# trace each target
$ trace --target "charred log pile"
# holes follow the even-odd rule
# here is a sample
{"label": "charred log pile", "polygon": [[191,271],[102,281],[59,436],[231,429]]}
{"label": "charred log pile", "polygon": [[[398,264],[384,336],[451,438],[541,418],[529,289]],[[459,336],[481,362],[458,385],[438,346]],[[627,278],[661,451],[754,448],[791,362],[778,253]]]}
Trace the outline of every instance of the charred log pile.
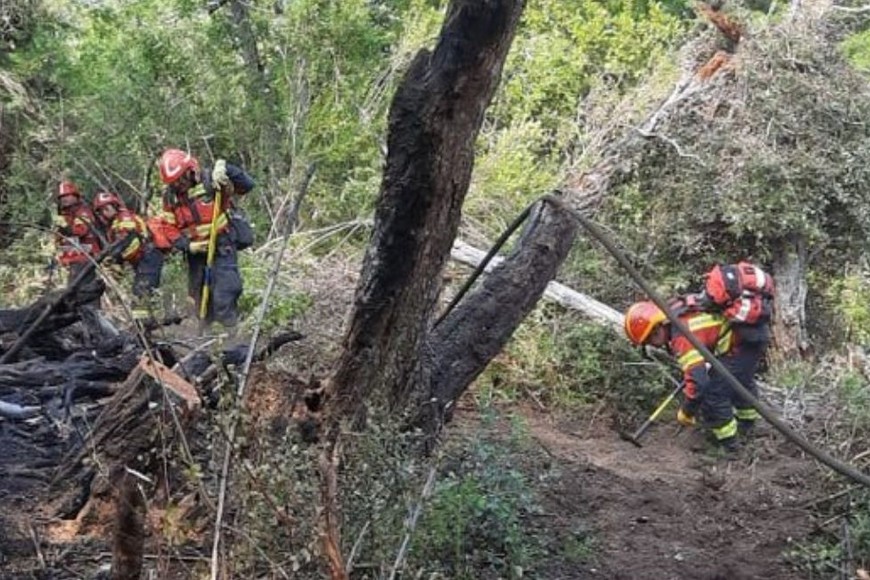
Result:
{"label": "charred log pile", "polygon": [[[217,343],[212,337],[175,338],[168,342],[149,335],[148,329],[120,330],[91,305],[98,296],[86,291],[48,297],[22,309],[0,310],[0,358],[13,359],[0,364],[0,498],[10,509],[0,519],[0,529],[14,530],[13,513],[82,520],[93,502],[111,505],[125,499],[118,493],[119,482],[150,481],[153,491],[166,475],[165,457],[159,457],[160,451],[181,449],[175,443],[186,438],[202,406],[212,404],[218,383],[244,362],[250,345],[241,344],[215,355],[208,351]],[[263,361],[285,343],[303,338],[296,332],[278,334],[256,352],[253,361]]]}

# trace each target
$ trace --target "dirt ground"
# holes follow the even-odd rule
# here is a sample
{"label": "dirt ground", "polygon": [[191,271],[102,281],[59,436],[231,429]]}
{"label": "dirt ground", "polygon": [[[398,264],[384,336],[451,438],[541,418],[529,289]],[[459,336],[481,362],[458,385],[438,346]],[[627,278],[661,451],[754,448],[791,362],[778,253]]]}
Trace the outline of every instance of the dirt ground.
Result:
{"label": "dirt ground", "polygon": [[[524,469],[531,475],[543,510],[530,516],[528,525],[537,537],[548,538],[553,550],[525,577],[545,579],[613,579],[700,580],[793,579],[801,577],[783,561],[791,539],[805,539],[812,529],[812,514],[799,507],[822,494],[814,482],[820,481],[821,470],[779,437],[767,432],[745,447],[736,461],[728,461],[698,450],[700,438],[671,424],[656,425],[646,436],[642,450],[620,439],[605,419],[562,419],[532,409],[518,410],[527,429],[529,444],[540,450]],[[22,479],[14,464],[38,458],[39,435],[30,440],[38,447],[15,447],[4,446],[2,435],[14,433],[9,422],[0,425],[0,528],[0,579],[27,578],[89,578],[108,565],[107,543],[97,537],[66,544],[48,544],[36,518],[46,482]],[[448,430],[454,433],[479,422],[480,412],[473,408],[457,413],[457,420]],[[267,396],[254,405],[255,415],[267,416],[274,404]],[[575,545],[575,554],[566,556],[565,546]],[[535,471],[548,476],[535,481]],[[38,461],[51,461],[57,457],[39,457]],[[45,570],[39,556],[49,563]]]}
{"label": "dirt ground", "polygon": [[811,530],[810,513],[798,507],[815,496],[811,482],[818,480],[818,467],[797,455],[792,446],[772,434],[761,435],[743,449],[737,461],[727,461],[702,450],[699,435],[680,431],[674,424],[657,426],[648,432],[640,449],[620,439],[615,431],[599,423],[592,426],[557,420],[537,412],[524,412],[531,436],[559,468],[562,475],[541,488],[547,521],[536,523],[563,542],[580,531],[591,552],[587,562],[568,566],[563,558],[555,558],[538,571],[539,578],[583,578],[682,580],[794,579],[799,577],[782,559],[791,539],[804,538]]}

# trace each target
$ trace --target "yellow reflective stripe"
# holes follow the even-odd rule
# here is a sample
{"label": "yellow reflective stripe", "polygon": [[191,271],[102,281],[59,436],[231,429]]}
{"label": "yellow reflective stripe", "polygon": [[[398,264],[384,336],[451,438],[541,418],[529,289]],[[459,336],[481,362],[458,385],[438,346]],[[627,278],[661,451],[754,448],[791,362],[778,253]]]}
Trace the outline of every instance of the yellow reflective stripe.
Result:
{"label": "yellow reflective stripe", "polygon": [[203,184],[200,183],[191,188],[187,193],[188,197],[193,198],[200,197],[206,194],[207,192]]}
{"label": "yellow reflective stripe", "polygon": [[113,229],[135,230],[137,225],[136,221],[133,219],[126,219],[124,220],[116,221],[114,225],[113,224]]}
{"label": "yellow reflective stripe", "polygon": [[701,314],[688,320],[688,327],[692,332],[719,325],[723,320],[719,317],[709,314]]}
{"label": "yellow reflective stripe", "polygon": [[128,259],[135,255],[138,251],[141,245],[140,239],[136,236],[133,240],[127,247],[122,254],[122,258]]}
{"label": "yellow reflective stripe", "polygon": [[148,319],[150,314],[148,308],[135,308],[131,310],[132,317],[137,320]]}
{"label": "yellow reflective stripe", "polygon": [[730,351],[732,345],[733,333],[729,326],[722,335],[721,334],[717,341],[714,352],[715,355],[721,355],[726,353]]}
{"label": "yellow reflective stripe", "polygon": [[160,217],[167,223],[173,225],[177,224],[176,219],[174,212],[170,211],[161,211]]}
{"label": "yellow reflective stripe", "polygon": [[737,435],[738,428],[737,421],[733,418],[725,424],[719,427],[711,429],[716,439],[720,441]]}
{"label": "yellow reflective stripe", "polygon": [[738,420],[749,421],[754,421],[760,418],[759,413],[753,408],[736,408],[735,411],[735,415]]}
{"label": "yellow reflective stripe", "polygon": [[688,351],[682,355],[678,358],[678,362],[683,370],[684,370],[700,362],[703,362],[704,358],[696,349],[693,349]]}
{"label": "yellow reflective stripe", "polygon": [[[199,238],[205,238],[210,236],[211,228],[211,223],[206,223],[191,227],[192,237]],[[219,231],[223,228],[228,225],[228,219],[225,213],[221,213],[218,218],[216,226]]]}

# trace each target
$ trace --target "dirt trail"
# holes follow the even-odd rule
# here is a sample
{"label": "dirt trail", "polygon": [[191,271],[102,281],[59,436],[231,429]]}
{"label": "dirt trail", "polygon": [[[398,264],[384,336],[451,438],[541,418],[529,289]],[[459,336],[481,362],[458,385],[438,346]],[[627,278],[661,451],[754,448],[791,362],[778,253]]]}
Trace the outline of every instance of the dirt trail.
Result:
{"label": "dirt trail", "polygon": [[673,424],[657,426],[647,434],[642,450],[620,439],[615,431],[601,427],[580,427],[540,414],[526,413],[531,436],[544,448],[562,474],[544,494],[544,505],[553,520],[545,525],[562,531],[563,539],[580,530],[589,538],[591,559],[573,566],[555,560],[540,572],[542,578],[672,579],[737,580],[761,578],[793,580],[796,576],[782,559],[790,538],[803,538],[811,529],[810,514],[797,507],[813,496],[808,482],[817,479],[818,470],[811,462],[796,456],[790,446],[773,435],[759,437],[741,451],[740,459],[731,462],[691,450],[700,443],[696,434],[678,431]]}

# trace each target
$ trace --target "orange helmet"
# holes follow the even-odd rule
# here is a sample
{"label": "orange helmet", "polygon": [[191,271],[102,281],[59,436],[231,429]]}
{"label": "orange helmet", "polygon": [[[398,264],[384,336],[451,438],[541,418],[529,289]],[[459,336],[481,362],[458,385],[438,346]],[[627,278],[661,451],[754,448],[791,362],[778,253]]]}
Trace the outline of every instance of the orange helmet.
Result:
{"label": "orange helmet", "polygon": [[104,191],[102,191],[95,194],[92,204],[94,210],[98,211],[104,207],[111,205],[118,209],[122,208],[123,203],[119,197],[115,193]]}
{"label": "orange helmet", "polygon": [[625,332],[630,341],[636,345],[641,345],[645,343],[656,327],[667,319],[665,313],[654,303],[650,301],[642,301],[634,304],[626,311],[624,322]]}
{"label": "orange helmet", "polygon": [[177,149],[167,149],[161,156],[158,162],[161,180],[168,185],[175,182],[190,170],[199,171],[199,165],[198,160],[187,152]]}
{"label": "orange helmet", "polygon": [[73,196],[79,199],[82,197],[77,187],[73,182],[69,181],[62,181],[59,186],[58,193],[58,199],[67,196]]}

